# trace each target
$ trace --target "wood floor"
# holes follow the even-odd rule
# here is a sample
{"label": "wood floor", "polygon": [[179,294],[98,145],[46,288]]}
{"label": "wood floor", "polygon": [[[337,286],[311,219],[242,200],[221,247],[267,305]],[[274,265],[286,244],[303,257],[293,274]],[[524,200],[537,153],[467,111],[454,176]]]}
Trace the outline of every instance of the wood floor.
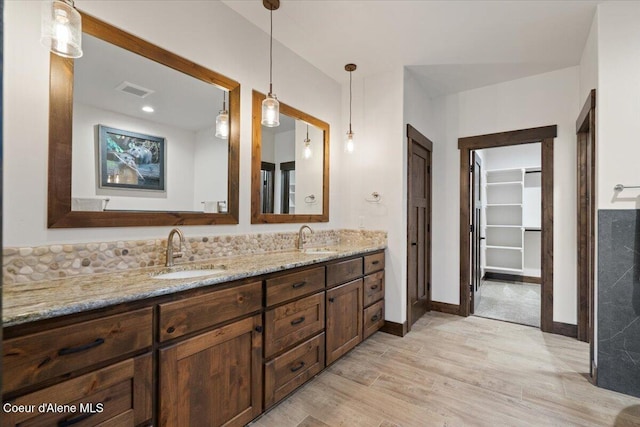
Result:
{"label": "wood floor", "polygon": [[432,312],[419,319],[409,334],[402,338],[378,332],[251,425],[257,427],[371,426],[376,427],[413,426],[640,426],[640,399],[598,388],[587,382],[589,345],[571,338],[543,333],[531,327],[475,317],[467,318]]}

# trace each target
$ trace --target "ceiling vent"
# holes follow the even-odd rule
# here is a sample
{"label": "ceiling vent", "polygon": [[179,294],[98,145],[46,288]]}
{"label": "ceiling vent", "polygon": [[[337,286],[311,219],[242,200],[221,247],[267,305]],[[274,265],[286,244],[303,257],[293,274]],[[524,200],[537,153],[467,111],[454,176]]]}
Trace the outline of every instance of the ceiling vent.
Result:
{"label": "ceiling vent", "polygon": [[135,84],[125,81],[124,80],[121,84],[116,87],[116,90],[132,95],[136,96],[140,98],[144,98],[156,91],[151,90]]}

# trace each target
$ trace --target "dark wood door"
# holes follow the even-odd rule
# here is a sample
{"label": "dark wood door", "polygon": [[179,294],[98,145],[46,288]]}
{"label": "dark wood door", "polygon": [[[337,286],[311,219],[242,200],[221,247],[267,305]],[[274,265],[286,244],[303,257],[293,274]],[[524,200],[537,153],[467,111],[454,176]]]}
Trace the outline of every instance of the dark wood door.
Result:
{"label": "dark wood door", "polygon": [[481,159],[477,153],[473,151],[472,170],[472,209],[471,216],[472,220],[471,231],[471,241],[472,247],[471,262],[470,300],[469,313],[473,314],[480,301],[480,292],[482,276],[482,252],[481,248],[482,200],[481,192],[482,180],[482,163]]}
{"label": "dark wood door", "polygon": [[262,377],[261,363],[262,339],[262,327],[261,316],[257,315],[207,332],[160,350],[160,416],[159,425],[164,427],[197,426],[243,426],[261,413]]}
{"label": "dark wood door", "polygon": [[407,267],[408,325],[409,329],[429,308],[430,297],[431,261],[431,159],[432,142],[408,125],[408,206]]}
{"label": "dark wood door", "polygon": [[363,279],[358,279],[326,291],[326,362],[328,366],[362,341],[362,323]]}

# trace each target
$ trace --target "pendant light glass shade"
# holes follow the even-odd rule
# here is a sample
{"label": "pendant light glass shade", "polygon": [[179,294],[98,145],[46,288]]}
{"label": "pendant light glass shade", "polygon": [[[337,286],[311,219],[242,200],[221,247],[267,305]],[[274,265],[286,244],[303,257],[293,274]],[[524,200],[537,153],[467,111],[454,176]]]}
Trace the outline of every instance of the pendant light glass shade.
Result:
{"label": "pendant light glass shade", "polygon": [[354,137],[354,133],[350,130],[351,131],[347,132],[347,137],[345,143],[345,152],[349,153],[353,153],[355,149]]}
{"label": "pendant light glass shade", "polygon": [[273,94],[272,86],[273,62],[273,10],[277,10],[279,7],[279,0],[263,0],[263,4],[270,12],[270,41],[269,64],[270,78],[269,87],[269,91],[265,99],[262,103],[262,116],[261,125],[268,127],[275,127],[279,126],[279,103],[275,94]]}
{"label": "pendant light glass shade", "polygon": [[310,144],[311,142],[308,135],[308,124],[307,126],[306,137],[304,141],[304,145],[303,156],[304,159],[310,159],[312,156],[312,152]]}
{"label": "pendant light glass shade", "polygon": [[72,0],[55,0],[53,1],[45,1],[42,6],[41,23],[41,43],[52,52],[63,57],[74,58],[78,58],[82,56],[81,39],[82,33],[80,13],[74,8]]}
{"label": "pendant light glass shade", "polygon": [[279,103],[275,95],[270,92],[262,103],[262,118],[261,125],[268,127],[276,127],[280,125],[279,118]]}
{"label": "pendant light glass shade", "polygon": [[222,139],[227,139],[229,134],[229,114],[226,108],[226,99],[225,101],[226,91],[223,94],[223,108],[219,112],[218,116],[216,118],[216,128],[215,137]]}

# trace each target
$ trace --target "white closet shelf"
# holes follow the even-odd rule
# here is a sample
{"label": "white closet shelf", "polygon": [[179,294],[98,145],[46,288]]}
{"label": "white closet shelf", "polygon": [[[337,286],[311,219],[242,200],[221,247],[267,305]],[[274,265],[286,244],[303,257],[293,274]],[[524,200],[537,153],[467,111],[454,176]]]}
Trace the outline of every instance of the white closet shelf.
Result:
{"label": "white closet shelf", "polygon": [[522,181],[509,181],[505,182],[489,182],[484,185],[489,186],[498,186],[513,185],[517,185],[521,186],[523,185]]}
{"label": "white closet shelf", "polygon": [[492,270],[507,272],[516,273],[522,273],[523,270],[521,269],[509,268],[505,267],[489,266],[485,266],[485,269]]}
{"label": "white closet shelf", "polygon": [[518,229],[524,228],[520,225],[506,225],[492,224],[488,224],[484,227],[489,228],[520,228]]}
{"label": "white closet shelf", "polygon": [[501,249],[505,250],[522,251],[523,249],[522,247],[506,246],[499,246],[487,245],[486,248],[489,249]]}

